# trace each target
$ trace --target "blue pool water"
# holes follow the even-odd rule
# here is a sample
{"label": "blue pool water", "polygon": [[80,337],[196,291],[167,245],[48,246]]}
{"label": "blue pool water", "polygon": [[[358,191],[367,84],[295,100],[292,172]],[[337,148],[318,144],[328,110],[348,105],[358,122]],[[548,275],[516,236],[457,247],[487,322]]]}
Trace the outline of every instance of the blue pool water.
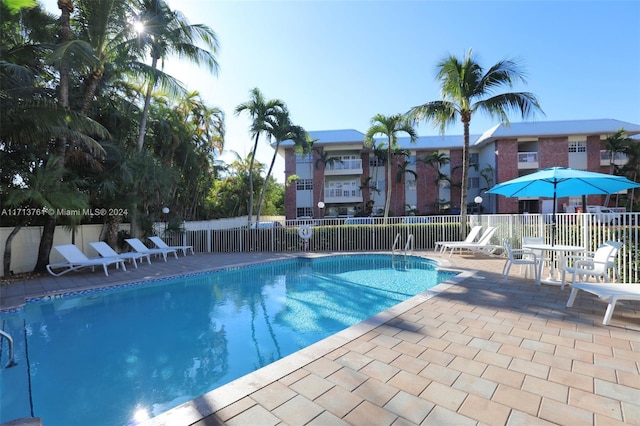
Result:
{"label": "blue pool water", "polygon": [[[251,372],[367,318],[450,278],[454,273],[438,271],[434,262],[413,256],[402,263],[386,255],[358,255],[313,259],[298,259],[192,276],[29,303],[20,312],[0,314],[0,326],[15,339],[17,367],[0,369],[0,422],[22,417],[41,417],[45,425],[126,425],[134,423],[135,413],[158,414]],[[6,341],[2,341],[1,356],[3,365],[8,359]]]}

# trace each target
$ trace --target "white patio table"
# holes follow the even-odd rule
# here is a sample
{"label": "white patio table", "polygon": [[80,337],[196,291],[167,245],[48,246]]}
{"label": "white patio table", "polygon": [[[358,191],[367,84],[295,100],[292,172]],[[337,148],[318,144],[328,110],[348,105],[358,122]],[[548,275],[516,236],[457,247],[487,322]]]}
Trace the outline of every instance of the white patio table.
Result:
{"label": "white patio table", "polygon": [[585,247],[569,245],[530,243],[531,244],[523,244],[522,248],[533,250],[539,250],[551,253],[557,253],[557,256],[553,256],[553,260],[550,264],[548,278],[542,279],[543,260],[539,262],[538,269],[537,280],[536,285],[543,283],[555,285],[561,285],[561,281],[557,277],[557,272],[564,264],[564,258],[567,253],[580,253],[586,251]]}

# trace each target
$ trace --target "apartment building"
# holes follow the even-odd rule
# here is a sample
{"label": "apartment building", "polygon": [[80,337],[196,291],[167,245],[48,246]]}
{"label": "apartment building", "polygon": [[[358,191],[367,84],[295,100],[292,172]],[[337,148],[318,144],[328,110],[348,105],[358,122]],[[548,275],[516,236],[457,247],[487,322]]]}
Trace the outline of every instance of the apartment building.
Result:
{"label": "apartment building", "polygon": [[[462,166],[463,135],[421,136],[416,143],[410,143],[409,138],[398,137],[398,144],[402,152],[387,162],[384,138],[376,138],[376,149],[364,147],[364,133],[351,129],[308,132],[315,141],[313,152],[307,155],[295,154],[291,141],[286,141],[279,146],[279,155],[284,157],[286,183],[295,175],[295,182],[287,186],[285,195],[286,217],[292,219],[303,217],[327,218],[332,217],[347,217],[364,214],[383,215],[387,186],[392,185],[390,216],[459,213]],[[485,213],[497,213],[544,212],[545,202],[539,199],[512,199],[483,193],[494,185],[547,167],[561,166],[604,173],[609,173],[611,161],[605,139],[623,128],[628,136],[640,135],[640,125],[611,119],[592,120],[546,121],[504,124],[496,125],[482,134],[470,136],[470,169],[468,179],[468,210],[472,212],[478,209]],[[602,196],[588,196],[588,204],[601,204]],[[582,200],[560,199],[559,204],[579,204]],[[619,165],[628,161],[624,156],[618,156],[612,160]],[[391,167],[391,182],[387,182],[387,167]],[[479,206],[474,201],[479,195],[483,200]]]}

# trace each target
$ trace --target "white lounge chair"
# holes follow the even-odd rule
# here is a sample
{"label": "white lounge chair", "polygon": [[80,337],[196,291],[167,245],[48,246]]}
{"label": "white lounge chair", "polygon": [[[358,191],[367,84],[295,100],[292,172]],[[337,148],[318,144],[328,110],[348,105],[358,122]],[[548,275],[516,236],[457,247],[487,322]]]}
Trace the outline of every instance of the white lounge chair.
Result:
{"label": "white lounge chair", "polygon": [[466,238],[462,241],[436,241],[435,243],[434,250],[443,253],[445,249],[444,245],[451,243],[473,243],[483,227],[481,225],[477,225],[472,227]]}
{"label": "white lounge chair", "polygon": [[[94,271],[95,266],[102,266],[107,277],[108,275],[107,265],[115,264],[117,267],[122,266],[123,271],[126,271],[124,260],[119,258],[106,258],[102,257],[98,258],[89,258],[77,247],[73,244],[54,246],[54,249],[60,253],[66,260],[65,262],[60,262],[48,264],[46,267],[47,271],[54,276],[59,276],[71,271],[77,271],[90,266]],[[61,270],[58,272],[54,272],[57,270]]]}
{"label": "white lounge chair", "polygon": [[510,242],[505,238],[503,241],[503,246],[506,252],[507,259],[503,268],[503,276],[505,281],[507,281],[509,272],[513,265],[521,265],[532,266],[532,268],[527,267],[525,270],[525,278],[528,272],[531,268],[534,272],[534,278],[537,280],[538,263],[539,259],[537,255],[532,251],[525,249],[512,249]]}
{"label": "white lounge chair", "polygon": [[608,303],[602,324],[609,325],[613,312],[618,301],[640,301],[640,283],[630,284],[593,283],[587,283],[582,282],[578,283],[570,283],[571,291],[566,306],[572,307],[576,297],[578,290],[582,290],[598,296],[602,300]]}
{"label": "white lounge chair", "polygon": [[171,249],[149,248],[145,246],[143,242],[136,238],[130,238],[125,240],[136,252],[141,253],[152,255],[162,255],[165,262],[167,261],[167,254],[173,253],[176,259],[178,258],[176,249]]}
{"label": "white lounge chair", "polygon": [[[592,256],[587,257],[583,256],[569,256],[565,258],[565,264],[562,268],[561,279],[561,288],[564,289],[566,274],[567,272],[572,275],[571,282],[576,282],[576,276],[580,277],[579,281],[586,277],[593,277],[597,279],[601,279],[605,282],[610,282],[609,273],[610,269],[614,268],[614,275],[618,276],[617,267],[615,260],[622,243],[613,241],[608,241],[603,244],[594,252]],[[573,261],[573,265],[568,265],[568,261]]]}
{"label": "white lounge chair", "polygon": [[492,254],[499,249],[503,248],[498,245],[493,245],[489,244],[490,241],[497,229],[497,227],[488,227],[484,232],[480,238],[476,243],[454,242],[442,244],[446,248],[443,250],[450,249],[449,258],[455,250],[467,250],[474,251],[483,252],[487,254]]}
{"label": "white lounge chair", "polygon": [[146,253],[130,252],[118,253],[109,246],[106,242],[101,241],[99,242],[93,242],[89,243],[102,257],[107,258],[119,258],[131,261],[134,265],[135,268],[137,268],[137,260],[146,258],[150,265],[150,254]]}
{"label": "white lounge chair", "polygon": [[170,246],[165,243],[160,237],[155,236],[153,237],[149,237],[149,238],[156,246],[157,247],[163,249],[173,249],[180,250],[182,251],[184,256],[188,255],[187,254],[187,251],[191,250],[191,254],[194,254],[193,246],[188,245],[174,246]]}

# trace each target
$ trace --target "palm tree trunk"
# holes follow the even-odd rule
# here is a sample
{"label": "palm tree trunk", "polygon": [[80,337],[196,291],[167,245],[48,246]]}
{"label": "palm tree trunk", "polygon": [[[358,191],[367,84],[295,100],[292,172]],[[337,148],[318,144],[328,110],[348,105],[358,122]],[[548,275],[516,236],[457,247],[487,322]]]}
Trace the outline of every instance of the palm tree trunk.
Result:
{"label": "palm tree trunk", "polygon": [[44,224],[39,246],[38,257],[34,271],[35,272],[46,272],[46,265],[49,264],[49,259],[50,253],[53,243],[54,234],[56,225],[56,218],[51,215],[47,215]]}
{"label": "palm tree trunk", "polygon": [[113,249],[118,251],[118,232],[121,216],[111,215],[106,217],[106,225],[107,231],[106,240],[107,244],[113,248]]}
{"label": "palm tree trunk", "polygon": [[386,195],[384,217],[384,223],[386,224],[388,219],[392,190],[391,185],[392,187],[392,170],[391,172],[392,164],[391,136],[389,134],[389,145],[387,157],[387,170]]}
{"label": "palm tree trunk", "polygon": [[[49,261],[50,252],[52,247],[56,223],[56,217],[48,215],[45,222],[40,242],[37,262],[34,270],[37,272],[44,272]],[[59,98],[58,103],[65,111],[69,110],[69,68],[67,59],[63,57],[60,62]],[[61,27],[60,34],[60,42],[64,43],[70,40],[71,31],[70,26],[70,15],[74,8],[73,0],[58,0],[58,7],[61,11],[60,22]],[[59,157],[57,161],[58,167],[63,168],[65,164],[68,140],[65,136],[57,139],[57,149]]]}
{"label": "palm tree trunk", "polygon": [[93,98],[96,92],[98,84],[100,77],[97,73],[99,72],[96,71],[90,75],[90,81],[87,88],[80,112],[85,115],[87,114],[92,103]]}
{"label": "palm tree trunk", "polygon": [[268,184],[268,180],[271,175],[275,162],[279,146],[280,141],[277,141],[273,156],[270,164],[261,193],[256,216],[256,222],[259,223],[262,205],[265,197]]}
{"label": "palm tree trunk", "polygon": [[249,167],[249,193],[248,216],[248,226],[251,223],[253,214],[253,200],[254,196],[253,183],[253,172],[252,174],[259,139],[259,133],[256,133],[255,141],[254,144],[253,149],[251,153],[251,157]]}
{"label": "palm tree trunk", "polygon": [[[143,110],[140,123],[138,140],[137,144],[138,152],[142,152],[144,144],[144,140],[146,132],[146,128],[148,117],[152,92],[155,84],[155,78],[151,76],[147,89]],[[154,56],[152,60],[151,68],[155,70],[157,66],[158,59]]]}
{"label": "palm tree trunk", "polygon": [[461,182],[460,220],[460,227],[459,234],[462,241],[467,233],[467,207],[468,177],[470,164],[469,157],[469,141],[470,137],[469,130],[469,125],[470,117],[463,117],[462,119],[464,130],[463,164]]}
{"label": "palm tree trunk", "polygon": [[10,265],[11,261],[11,246],[12,240],[19,231],[24,225],[21,223],[16,225],[8,236],[5,242],[5,247],[3,257],[3,274],[5,278],[11,275]]}
{"label": "palm tree trunk", "polygon": [[[152,92],[155,84],[155,78],[152,76],[147,87],[141,120],[139,130],[139,134],[137,144],[138,153],[143,153],[144,142],[149,111]],[[140,192],[137,190],[132,203],[130,219],[130,233],[131,237],[138,237],[138,232],[137,218],[138,210],[137,195]],[[152,68],[156,70],[158,59],[154,56],[152,60]]]}

